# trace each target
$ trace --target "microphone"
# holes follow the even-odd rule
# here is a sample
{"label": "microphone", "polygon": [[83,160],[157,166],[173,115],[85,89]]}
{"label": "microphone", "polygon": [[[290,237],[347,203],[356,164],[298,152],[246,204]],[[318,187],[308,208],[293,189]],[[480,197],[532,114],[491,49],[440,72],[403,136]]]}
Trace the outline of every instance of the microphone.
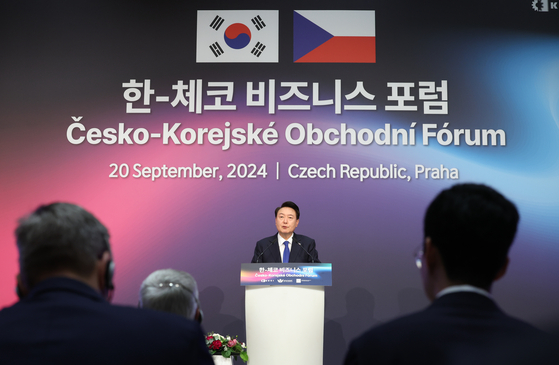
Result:
{"label": "microphone", "polygon": [[271,245],[269,245],[259,254],[255,263],[258,263],[260,258],[266,251],[268,249],[275,243],[273,242],[271,243],[269,244]]}
{"label": "microphone", "polygon": [[299,242],[294,239],[293,238],[293,242],[297,243],[307,254],[311,259],[312,260],[311,263],[314,263],[314,259],[312,255],[302,246],[300,242]]}

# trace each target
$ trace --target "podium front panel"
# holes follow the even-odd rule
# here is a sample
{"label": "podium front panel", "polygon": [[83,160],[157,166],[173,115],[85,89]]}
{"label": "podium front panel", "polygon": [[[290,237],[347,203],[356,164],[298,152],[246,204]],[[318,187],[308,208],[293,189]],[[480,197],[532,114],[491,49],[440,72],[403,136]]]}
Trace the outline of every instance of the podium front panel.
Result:
{"label": "podium front panel", "polygon": [[247,344],[249,355],[249,365],[323,365],[324,305],[324,286],[299,286],[275,285],[273,286],[246,286],[245,296],[246,302],[246,322]]}
{"label": "podium front panel", "polygon": [[240,281],[242,286],[253,285],[261,285],[265,286],[272,285],[289,285],[306,286],[310,285],[325,286],[332,286],[332,263],[243,263],[241,266],[241,272]]}

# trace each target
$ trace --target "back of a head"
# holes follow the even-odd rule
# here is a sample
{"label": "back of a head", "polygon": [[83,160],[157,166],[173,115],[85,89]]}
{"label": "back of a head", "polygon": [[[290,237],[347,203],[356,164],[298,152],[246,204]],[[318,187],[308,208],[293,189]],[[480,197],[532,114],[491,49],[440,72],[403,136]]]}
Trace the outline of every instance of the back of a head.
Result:
{"label": "back of a head", "polygon": [[432,244],[439,250],[448,278],[453,281],[466,283],[477,287],[488,288],[500,270],[506,262],[509,249],[514,239],[519,219],[519,215],[515,205],[494,189],[484,185],[474,184],[458,184],[441,192],[433,201],[427,210],[424,221],[424,235],[431,238]]}
{"label": "back of a head", "polygon": [[172,269],[163,269],[151,273],[143,282],[140,289],[140,307],[173,313],[183,316],[189,319],[195,319],[196,314],[198,307],[198,291],[195,279],[189,274],[185,272]]}
{"label": "back of a head", "polygon": [[108,240],[109,236],[107,229],[90,213],[77,205],[66,203],[52,203],[38,208],[27,217],[21,219],[16,232],[17,245],[19,250],[20,272],[22,280],[29,289],[35,285],[44,277],[62,271],[69,271],[81,277],[86,277],[94,271],[96,262],[105,251],[110,251]]}

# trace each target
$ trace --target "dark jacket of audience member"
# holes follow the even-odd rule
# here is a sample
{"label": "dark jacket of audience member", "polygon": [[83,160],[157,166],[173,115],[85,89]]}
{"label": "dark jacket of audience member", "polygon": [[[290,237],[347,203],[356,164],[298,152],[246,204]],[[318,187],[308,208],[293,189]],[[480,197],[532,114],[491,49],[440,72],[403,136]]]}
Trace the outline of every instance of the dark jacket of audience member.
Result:
{"label": "dark jacket of audience member", "polygon": [[499,364],[496,360],[521,343],[547,341],[548,335],[528,324],[505,314],[494,301],[490,293],[492,283],[504,275],[508,265],[508,252],[516,233],[519,215],[515,206],[501,194],[486,185],[462,184],[443,191],[431,203],[425,215],[423,245],[416,257],[416,263],[420,271],[425,291],[432,304],[423,311],[400,318],[367,331],[351,343],[345,361],[345,365],[380,364],[427,364],[431,365],[466,364]]}
{"label": "dark jacket of audience member", "polygon": [[21,220],[16,232],[20,266],[18,278],[18,290],[22,299],[14,305],[0,311],[0,364],[186,364],[214,364],[205,346],[203,334],[197,323],[168,314],[109,304],[107,300],[112,290],[113,265],[107,229],[90,213],[75,205],[63,203],[56,203],[40,207],[28,217]]}

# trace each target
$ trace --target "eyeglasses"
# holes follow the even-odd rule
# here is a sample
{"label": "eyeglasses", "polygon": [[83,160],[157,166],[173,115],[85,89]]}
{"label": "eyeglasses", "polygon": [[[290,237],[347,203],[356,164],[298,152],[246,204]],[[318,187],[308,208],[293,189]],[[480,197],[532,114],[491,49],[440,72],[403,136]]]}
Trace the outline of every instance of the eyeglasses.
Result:
{"label": "eyeglasses", "polygon": [[415,250],[414,255],[415,263],[418,269],[421,269],[422,267],[422,259],[424,254],[423,249],[423,245],[421,245]]}

